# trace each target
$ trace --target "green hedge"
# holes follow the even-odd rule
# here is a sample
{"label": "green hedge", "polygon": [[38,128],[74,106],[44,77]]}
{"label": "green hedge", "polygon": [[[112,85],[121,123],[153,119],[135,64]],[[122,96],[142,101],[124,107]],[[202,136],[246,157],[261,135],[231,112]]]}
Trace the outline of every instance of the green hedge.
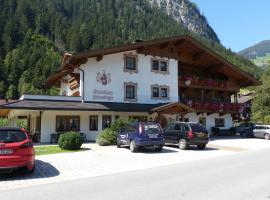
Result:
{"label": "green hedge", "polygon": [[116,145],[117,137],[117,133],[119,130],[124,128],[130,121],[119,119],[115,121],[114,121],[109,128],[104,129],[98,136],[95,142],[101,146]]}
{"label": "green hedge", "polygon": [[61,149],[70,150],[78,150],[80,149],[83,142],[83,141],[79,133],[77,132],[69,132],[62,134],[59,139],[58,144]]}

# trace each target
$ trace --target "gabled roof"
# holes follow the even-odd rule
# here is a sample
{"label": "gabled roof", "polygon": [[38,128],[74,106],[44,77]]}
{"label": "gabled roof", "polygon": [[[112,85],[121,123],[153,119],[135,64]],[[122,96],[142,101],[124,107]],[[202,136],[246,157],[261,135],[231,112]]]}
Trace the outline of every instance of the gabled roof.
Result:
{"label": "gabled roof", "polygon": [[197,40],[188,35],[183,35],[172,37],[139,42],[108,48],[98,49],[80,53],[66,54],[64,56],[61,67],[46,81],[46,85],[51,85],[53,84],[64,76],[72,72],[76,66],[77,68],[82,64],[86,63],[88,58],[96,57],[99,61],[106,55],[127,51],[135,50],[139,53],[149,55],[165,57],[177,59],[183,61],[190,58],[199,60],[202,65],[209,65],[205,67],[222,66],[223,72],[228,74],[238,79],[242,86],[258,85],[261,83],[251,75],[243,71],[207,47]]}

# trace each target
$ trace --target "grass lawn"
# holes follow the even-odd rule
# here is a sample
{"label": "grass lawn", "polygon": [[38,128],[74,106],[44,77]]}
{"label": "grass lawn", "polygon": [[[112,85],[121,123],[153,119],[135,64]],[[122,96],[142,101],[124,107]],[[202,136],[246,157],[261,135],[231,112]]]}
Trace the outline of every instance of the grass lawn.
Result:
{"label": "grass lawn", "polygon": [[51,154],[64,153],[71,152],[69,153],[75,152],[88,150],[86,148],[82,148],[79,150],[63,150],[57,146],[35,146],[34,149],[35,149],[36,155],[46,155]]}

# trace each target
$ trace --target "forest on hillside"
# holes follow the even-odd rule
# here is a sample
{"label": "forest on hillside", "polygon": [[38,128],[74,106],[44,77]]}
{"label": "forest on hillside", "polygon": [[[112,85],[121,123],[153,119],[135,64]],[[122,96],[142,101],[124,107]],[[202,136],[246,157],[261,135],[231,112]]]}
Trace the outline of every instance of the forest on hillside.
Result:
{"label": "forest on hillside", "polygon": [[0,98],[16,99],[23,94],[55,94],[57,90],[53,89],[44,89],[43,84],[47,77],[54,72],[59,65],[61,60],[61,56],[65,51],[74,52],[80,52],[103,47],[109,47],[121,44],[129,43],[138,39],[144,40],[186,34],[191,35],[243,70],[256,76],[260,76],[260,72],[254,64],[217,43],[209,41],[189,32],[171,17],[159,9],[150,5],[148,1],[144,0],[135,0],[131,1],[121,0],[26,0],[0,0],[0,7],[0,94]]}

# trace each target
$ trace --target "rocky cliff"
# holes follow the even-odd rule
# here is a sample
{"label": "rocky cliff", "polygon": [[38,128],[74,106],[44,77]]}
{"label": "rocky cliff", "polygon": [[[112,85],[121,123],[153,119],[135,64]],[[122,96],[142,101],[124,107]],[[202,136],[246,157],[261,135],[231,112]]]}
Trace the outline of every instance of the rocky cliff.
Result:
{"label": "rocky cliff", "polygon": [[201,14],[196,4],[192,3],[188,0],[149,0],[152,5],[160,7],[161,10],[165,12],[169,15],[173,17],[176,21],[185,27],[190,31],[199,34],[199,35],[208,39],[215,42],[220,42],[218,36],[208,23],[207,20],[203,14]]}

